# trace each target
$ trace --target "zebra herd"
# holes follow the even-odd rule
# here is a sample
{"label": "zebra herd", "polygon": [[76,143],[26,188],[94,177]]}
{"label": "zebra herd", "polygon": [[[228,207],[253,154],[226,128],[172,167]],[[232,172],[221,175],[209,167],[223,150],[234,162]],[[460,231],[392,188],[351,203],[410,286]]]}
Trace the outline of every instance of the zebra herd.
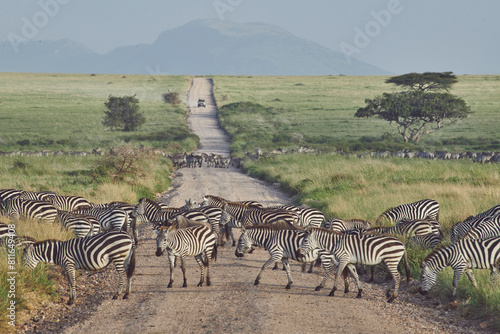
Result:
{"label": "zebra herd", "polygon": [[187,167],[189,168],[202,167],[203,163],[208,167],[224,168],[228,168],[232,166],[239,168],[241,163],[241,159],[228,157],[225,157],[219,154],[211,153],[197,153],[193,152],[189,153],[184,152],[172,155],[167,153],[167,157],[172,161],[174,168],[180,168]]}
{"label": "zebra herd", "polygon": [[[344,279],[345,292],[349,292],[348,275],[354,277],[358,290],[357,298],[361,298],[363,289],[358,274],[358,265],[374,266],[383,262],[393,279],[392,289],[387,292],[388,303],[397,298],[400,283],[399,262],[404,261],[407,283],[410,279],[407,258],[407,248],[412,244],[432,251],[422,263],[419,291],[424,295],[435,284],[437,272],[450,265],[455,271],[452,299],[454,299],[458,280],[464,271],[475,286],[472,269],[490,269],[492,280],[497,277],[500,264],[500,204],[454,225],[450,234],[451,245],[447,247],[439,220],[439,205],[436,200],[426,199],[388,209],[380,215],[375,224],[361,219],[344,219],[333,217],[327,220],[320,210],[303,206],[283,205],[265,207],[257,201],[232,201],[215,195],[205,195],[199,205],[193,200],[186,200],[186,206],[173,208],[154,200],[143,198],[136,204],[117,202],[95,204],[77,196],[61,196],[52,192],[31,192],[4,188],[0,193],[0,213],[10,219],[28,218],[46,222],[59,223],[75,234],[75,238],[66,241],[46,240],[37,242],[30,237],[16,236],[17,242],[5,242],[13,237],[7,225],[0,224],[0,244],[10,247],[24,248],[23,262],[32,269],[40,262],[58,263],[67,273],[70,289],[69,305],[76,299],[75,269],[99,270],[113,262],[120,276],[119,288],[113,298],[118,298],[126,285],[124,298],[128,298],[135,266],[135,249],[137,242],[136,223],[150,223],[156,234],[156,256],[168,254],[170,277],[167,287],[172,288],[174,267],[178,257],[183,275],[183,287],[187,286],[185,263],[186,257],[193,256],[200,267],[201,275],[198,286],[211,285],[210,270],[217,257],[218,249],[232,238],[236,257],[241,257],[259,247],[269,252],[270,257],[263,265],[254,282],[258,286],[266,268],[281,261],[288,281],[285,289],[290,289],[293,282],[288,259],[311,265],[320,261],[325,274],[316,291],[322,289],[330,276],[334,274],[334,284],[329,296],[335,295],[339,273]],[[234,228],[242,229],[237,243],[232,234]],[[380,225],[384,221],[390,225]]]}

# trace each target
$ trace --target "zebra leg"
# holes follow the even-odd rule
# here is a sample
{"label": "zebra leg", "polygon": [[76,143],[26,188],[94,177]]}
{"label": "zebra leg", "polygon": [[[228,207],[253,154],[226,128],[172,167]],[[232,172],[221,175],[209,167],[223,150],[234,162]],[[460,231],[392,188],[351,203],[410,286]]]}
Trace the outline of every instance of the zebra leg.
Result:
{"label": "zebra leg", "polygon": [[[183,276],[183,283],[182,287],[187,287],[186,269],[184,256],[181,255],[180,257],[181,263],[181,268]],[[203,270],[202,272],[202,276],[204,274]]]}
{"label": "zebra leg", "polygon": [[285,289],[290,289],[292,284],[293,284],[290,271],[289,262],[288,258],[283,258],[282,261],[284,269],[285,269],[288,280],[288,284],[286,285]]}
{"label": "zebra leg", "polygon": [[343,259],[339,264],[339,265],[335,274],[334,284],[332,289],[330,293],[329,292],[329,296],[334,296],[334,294],[337,289],[336,284],[337,286],[337,282],[338,274],[343,272],[347,264],[347,261],[343,261]]}
{"label": "zebra leg", "polygon": [[315,291],[319,291],[325,286],[326,282],[331,275],[333,271],[333,261],[334,261],[333,257],[329,256],[322,256],[321,259],[321,264],[325,272],[324,277],[320,284],[315,288]]}
{"label": "zebra leg", "polygon": [[469,268],[465,270],[465,272],[468,277],[473,284],[476,289],[478,288],[477,283],[474,276],[472,269]]}
{"label": "zebra leg", "polygon": [[346,270],[345,268],[342,274],[343,274],[344,281],[345,285],[345,293],[349,292],[348,274],[351,273],[355,280],[356,284],[358,288],[358,293],[356,297],[357,298],[361,298],[362,296],[362,291],[363,291],[356,268],[354,264],[348,264]]}
{"label": "zebra leg", "polygon": [[127,274],[124,269],[123,264],[123,259],[120,260],[122,260],[121,262],[115,261],[117,262],[114,261],[116,269],[117,269],[119,276],[119,284],[118,291],[113,295],[112,299],[118,299],[118,298],[122,292],[123,288],[126,279],[128,283]]}
{"label": "zebra leg", "polygon": [[[205,264],[203,260],[203,253],[200,254],[196,255],[195,258],[200,268],[201,272],[200,282],[199,282],[197,286],[201,288],[205,280]],[[208,262],[208,259],[207,260]]]}
{"label": "zebra leg", "polygon": [[254,285],[258,285],[260,282],[261,276],[264,270],[270,265],[279,261],[279,257],[277,256],[271,256],[271,258],[267,261],[265,263],[261,269],[261,270],[255,280]]}
{"label": "zebra leg", "polygon": [[463,266],[461,266],[454,269],[454,274],[453,283],[452,296],[451,300],[452,302],[455,301],[456,297],[456,291],[458,284],[459,280],[465,269]]}
{"label": "zebra leg", "polygon": [[398,269],[399,259],[398,261],[390,262],[384,261],[388,270],[391,274],[393,278],[394,282],[394,289],[392,293],[389,289],[386,293],[386,295],[388,298],[387,303],[391,303],[397,298],[400,282],[400,275],[398,271]]}
{"label": "zebra leg", "polygon": [[73,265],[66,265],[64,268],[66,271],[70,288],[69,298],[68,305],[72,305],[74,302],[76,298],[76,284],[75,269]]}
{"label": "zebra leg", "polygon": [[174,266],[176,258],[177,257],[173,254],[169,252],[168,251],[168,256],[170,271],[170,278],[167,288],[172,288],[172,285],[174,281],[173,278]]}

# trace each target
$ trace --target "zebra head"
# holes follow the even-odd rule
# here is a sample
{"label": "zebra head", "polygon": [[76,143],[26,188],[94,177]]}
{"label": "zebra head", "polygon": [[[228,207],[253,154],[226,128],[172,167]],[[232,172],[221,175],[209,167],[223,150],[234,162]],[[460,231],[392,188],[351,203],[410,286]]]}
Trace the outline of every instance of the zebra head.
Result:
{"label": "zebra head", "polygon": [[135,205],[131,215],[132,217],[136,218],[145,214],[145,198],[141,199],[137,205]]}
{"label": "zebra head", "polygon": [[25,249],[23,253],[22,260],[23,265],[27,267],[32,270],[36,268],[37,264],[41,261],[36,257],[35,247],[33,243],[27,247]]}
{"label": "zebra head", "polygon": [[302,241],[300,247],[296,250],[296,255],[298,259],[302,259],[306,257],[306,255],[320,248],[316,237],[316,233],[315,228],[310,228],[306,230],[305,235]]}
{"label": "zebra head", "polygon": [[189,200],[185,200],[185,204],[184,208],[187,209],[192,209],[198,207],[197,201],[194,199],[187,199]]}
{"label": "zebra head", "polygon": [[431,270],[427,262],[426,261],[422,261],[421,265],[422,271],[420,277],[420,281],[419,288],[418,290],[420,294],[425,295],[429,292],[435,283],[436,281],[436,273]]}
{"label": "zebra head", "polygon": [[161,256],[167,248],[168,236],[174,229],[175,231],[175,227],[171,226],[167,227],[168,226],[159,226],[159,228],[155,229],[155,233],[157,234],[156,243],[157,241],[157,247],[156,256]]}
{"label": "zebra head", "polygon": [[224,226],[230,221],[232,217],[226,210],[222,210],[222,212],[220,218],[219,224],[220,226]]}
{"label": "zebra head", "polygon": [[241,230],[242,231],[235,251],[235,256],[239,257],[243,257],[245,253],[248,253],[253,250],[253,243],[247,232],[243,226]]}

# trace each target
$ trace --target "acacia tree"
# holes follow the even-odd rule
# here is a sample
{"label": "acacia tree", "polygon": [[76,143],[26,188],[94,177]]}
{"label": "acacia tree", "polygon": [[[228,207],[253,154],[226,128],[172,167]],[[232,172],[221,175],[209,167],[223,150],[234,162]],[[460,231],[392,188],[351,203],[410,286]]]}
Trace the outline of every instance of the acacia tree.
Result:
{"label": "acacia tree", "polygon": [[407,88],[407,91],[395,93],[386,93],[373,99],[366,99],[367,107],[357,109],[355,117],[377,117],[388,121],[390,125],[396,128],[405,142],[412,141],[416,143],[424,136],[455,123],[459,120],[468,117],[471,112],[470,108],[463,99],[457,97],[447,92],[435,92],[441,90],[448,90],[456,81],[456,77],[449,72],[439,73],[427,73],[422,74],[412,73],[390,78],[386,82],[393,83],[398,86]]}
{"label": "acacia tree", "polygon": [[116,97],[110,95],[108,100],[104,103],[108,110],[104,111],[105,115],[103,119],[102,124],[112,129],[117,129],[121,128],[125,131],[134,131],[141,127],[145,122],[145,118],[143,114],[139,112],[139,100],[134,96],[136,95],[130,96]]}

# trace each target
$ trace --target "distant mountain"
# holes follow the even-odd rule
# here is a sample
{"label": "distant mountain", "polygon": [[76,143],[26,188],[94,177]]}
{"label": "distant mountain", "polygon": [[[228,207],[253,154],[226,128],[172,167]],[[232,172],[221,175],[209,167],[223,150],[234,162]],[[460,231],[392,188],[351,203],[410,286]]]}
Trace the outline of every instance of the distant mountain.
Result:
{"label": "distant mountain", "polygon": [[273,25],[258,23],[241,24],[218,20],[196,20],[177,28],[162,32],[152,45],[142,44],[117,48],[105,55],[98,55],[82,45],[68,40],[31,42],[19,45],[19,52],[15,53],[9,42],[0,42],[0,72],[43,72],[88,73],[202,75],[320,75],[338,74],[353,75],[384,75],[390,72],[352,58],[349,63],[342,53],[333,51],[316,43],[299,38],[287,31]]}

